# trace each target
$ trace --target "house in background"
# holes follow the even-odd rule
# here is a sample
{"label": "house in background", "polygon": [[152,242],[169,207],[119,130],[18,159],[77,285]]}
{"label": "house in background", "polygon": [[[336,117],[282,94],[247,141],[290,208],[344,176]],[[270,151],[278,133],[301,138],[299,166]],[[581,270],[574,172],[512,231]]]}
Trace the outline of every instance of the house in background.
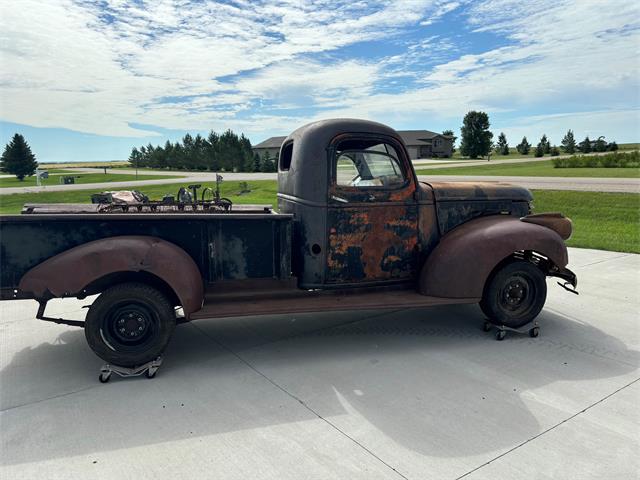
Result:
{"label": "house in background", "polygon": [[[405,131],[398,131],[406,146],[410,159],[441,157],[447,158],[452,156],[454,137],[449,136],[426,130],[409,130]],[[254,146],[252,151],[263,157],[265,152],[269,152],[269,155],[272,159],[278,155],[281,144],[285,140],[286,136],[272,137]]]}
{"label": "house in background", "polygon": [[406,146],[410,159],[429,158],[447,158],[452,157],[454,137],[449,136],[426,130],[409,130],[405,131],[398,131]]}
{"label": "house in background", "polygon": [[258,155],[262,158],[267,151],[270,158],[274,158],[278,156],[280,148],[283,142],[287,138],[284,136],[278,136],[276,137],[272,137],[252,147],[253,152]]}

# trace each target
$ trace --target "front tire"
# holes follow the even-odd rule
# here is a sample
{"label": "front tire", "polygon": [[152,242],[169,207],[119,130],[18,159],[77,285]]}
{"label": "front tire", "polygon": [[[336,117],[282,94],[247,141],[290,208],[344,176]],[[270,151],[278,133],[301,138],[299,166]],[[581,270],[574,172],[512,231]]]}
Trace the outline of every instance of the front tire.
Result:
{"label": "front tire", "polygon": [[174,308],[163,294],[150,286],[139,283],[124,283],[110,288],[103,292],[91,306],[85,321],[85,336],[90,347],[100,358],[115,365],[126,367],[135,367],[156,359],[164,350],[170,339],[176,324]]}
{"label": "front tire", "polygon": [[545,275],[538,267],[526,261],[517,260],[507,264],[491,276],[487,282],[480,305],[483,312],[489,319],[494,324],[507,326],[511,328],[520,328],[533,320],[541,311],[545,303],[547,290]]}

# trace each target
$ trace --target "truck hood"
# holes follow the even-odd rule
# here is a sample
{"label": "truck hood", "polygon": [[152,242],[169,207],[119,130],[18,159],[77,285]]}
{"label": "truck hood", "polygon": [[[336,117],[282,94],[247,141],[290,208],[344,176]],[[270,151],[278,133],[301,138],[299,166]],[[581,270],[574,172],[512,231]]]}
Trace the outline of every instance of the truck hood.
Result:
{"label": "truck hood", "polygon": [[427,183],[432,189],[436,202],[463,201],[504,201],[529,202],[533,198],[531,192],[525,188],[518,186],[504,183],[488,182],[431,182]]}
{"label": "truck hood", "polygon": [[493,215],[511,215],[519,217],[524,217],[530,213],[529,202],[533,199],[530,191],[522,187],[506,184],[490,182],[479,183],[471,182],[431,182],[422,185],[422,191],[429,190],[435,201],[436,212],[440,234],[443,235],[454,228],[468,221],[478,217]]}

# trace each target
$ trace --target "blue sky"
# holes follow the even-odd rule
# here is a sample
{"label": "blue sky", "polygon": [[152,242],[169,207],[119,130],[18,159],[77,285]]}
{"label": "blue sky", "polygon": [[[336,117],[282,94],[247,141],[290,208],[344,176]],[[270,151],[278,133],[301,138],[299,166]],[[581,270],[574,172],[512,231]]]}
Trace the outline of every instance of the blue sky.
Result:
{"label": "blue sky", "polygon": [[279,1],[255,0],[205,1],[175,0],[21,0],[20,8],[0,7],[0,143],[5,144],[15,131],[24,134],[40,161],[90,161],[126,159],[133,146],[179,139],[187,131],[194,133],[232,129],[246,134],[255,144],[272,135],[284,135],[300,125],[320,118],[349,117],[375,119],[399,129],[453,130],[458,133],[465,112],[474,109],[488,112],[495,135],[504,130],[513,146],[525,135],[535,143],[544,132],[557,144],[569,127],[579,138],[603,135],[619,142],[640,141],[640,8],[635,1],[545,0],[465,0]]}

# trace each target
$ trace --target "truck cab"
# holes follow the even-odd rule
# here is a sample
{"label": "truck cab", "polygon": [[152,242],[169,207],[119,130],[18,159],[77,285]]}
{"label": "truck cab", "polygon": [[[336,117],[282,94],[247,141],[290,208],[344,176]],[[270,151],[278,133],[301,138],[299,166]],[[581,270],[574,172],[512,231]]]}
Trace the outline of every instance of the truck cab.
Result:
{"label": "truck cab", "polygon": [[493,215],[507,215],[519,218],[529,214],[530,192],[520,187],[462,183],[419,182],[401,138],[393,129],[378,123],[360,120],[342,119],[322,121],[307,125],[293,132],[282,144],[278,172],[278,208],[280,212],[294,214],[293,237],[293,272],[303,288],[330,288],[416,282],[427,258],[442,237],[457,226],[478,217]]}

